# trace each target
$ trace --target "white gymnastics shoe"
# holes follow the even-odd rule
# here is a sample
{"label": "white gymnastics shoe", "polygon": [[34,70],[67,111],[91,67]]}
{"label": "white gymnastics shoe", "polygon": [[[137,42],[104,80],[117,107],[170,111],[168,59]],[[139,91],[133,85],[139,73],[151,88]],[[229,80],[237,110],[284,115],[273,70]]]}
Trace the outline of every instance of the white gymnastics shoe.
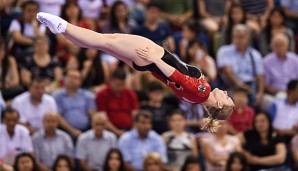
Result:
{"label": "white gymnastics shoe", "polygon": [[40,22],[44,24],[50,29],[52,33],[56,34],[60,33],[64,33],[66,30],[67,25],[67,21],[57,16],[47,13],[43,12],[39,12],[36,17]]}

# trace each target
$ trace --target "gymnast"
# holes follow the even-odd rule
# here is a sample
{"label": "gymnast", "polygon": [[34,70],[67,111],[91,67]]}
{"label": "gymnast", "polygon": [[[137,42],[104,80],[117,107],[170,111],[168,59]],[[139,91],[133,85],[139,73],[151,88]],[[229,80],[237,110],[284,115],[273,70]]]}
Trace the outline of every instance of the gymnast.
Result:
{"label": "gymnast", "polygon": [[148,39],[140,36],[125,34],[105,34],[97,33],[93,31],[78,27],[67,22],[61,18],[47,13],[41,12],[37,14],[37,19],[44,24],[55,34],[63,34],[68,39],[78,46],[85,48],[94,48],[105,52],[124,62],[131,67],[139,71],[149,71],[158,79],[170,87],[179,99],[191,103],[202,104],[209,115],[209,117],[204,119],[204,124],[202,128],[211,132],[216,132],[219,127],[222,120],[228,119],[234,107],[232,99],[228,96],[226,91],[223,91],[216,88],[212,91],[209,84],[205,80],[204,76],[198,68],[184,63],[166,50]]}

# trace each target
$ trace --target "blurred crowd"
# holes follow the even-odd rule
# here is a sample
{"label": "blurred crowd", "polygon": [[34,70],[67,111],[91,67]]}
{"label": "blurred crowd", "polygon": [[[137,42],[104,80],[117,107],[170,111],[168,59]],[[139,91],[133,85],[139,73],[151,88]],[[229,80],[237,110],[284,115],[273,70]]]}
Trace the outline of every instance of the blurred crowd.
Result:
{"label": "blurred crowd", "polygon": [[[0,108],[1,112],[0,127],[0,171],[197,171],[289,171],[298,169],[298,55],[298,0],[117,0],[0,0]],[[186,63],[199,67],[212,88],[219,88],[228,91],[235,103],[235,108],[230,118],[222,123],[221,127],[214,135],[201,130],[201,123],[208,115],[203,106],[179,101],[171,91],[149,73],[136,71],[112,56],[96,49],[85,49],[77,46],[60,34],[54,35],[43,25],[36,20],[36,14],[41,11],[60,16],[71,24],[105,34],[121,33],[138,35],[148,38],[164,48]]]}

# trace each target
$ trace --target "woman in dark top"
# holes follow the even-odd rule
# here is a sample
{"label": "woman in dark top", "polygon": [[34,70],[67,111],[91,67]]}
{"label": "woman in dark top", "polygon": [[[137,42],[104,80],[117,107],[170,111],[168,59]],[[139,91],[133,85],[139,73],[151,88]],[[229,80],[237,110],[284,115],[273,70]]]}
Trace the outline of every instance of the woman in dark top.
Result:
{"label": "woman in dark top", "polygon": [[286,146],[282,138],[278,136],[274,131],[271,123],[271,119],[269,115],[265,113],[259,113],[255,115],[253,129],[248,131],[244,132],[244,134],[240,135],[240,139],[245,148],[244,153],[251,167],[250,170],[253,171],[263,169],[276,168],[280,168],[285,169],[283,164],[285,163],[286,159]]}

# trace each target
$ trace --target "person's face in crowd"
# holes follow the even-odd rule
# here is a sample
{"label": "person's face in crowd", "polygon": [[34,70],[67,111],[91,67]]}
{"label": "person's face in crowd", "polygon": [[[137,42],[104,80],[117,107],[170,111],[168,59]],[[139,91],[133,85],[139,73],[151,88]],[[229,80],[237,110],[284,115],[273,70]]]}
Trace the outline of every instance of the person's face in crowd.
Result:
{"label": "person's face in crowd", "polygon": [[246,50],[247,46],[248,48],[249,40],[249,36],[246,32],[242,31],[244,32],[240,31],[235,31],[232,36],[232,40],[234,45],[235,45],[238,50]]}
{"label": "person's face in crowd", "polygon": [[8,130],[10,131],[14,130],[15,126],[18,122],[19,121],[19,117],[18,113],[14,112],[7,112],[5,115],[4,120],[3,120]]}
{"label": "person's face in crowd", "polygon": [[150,101],[157,102],[162,102],[164,97],[163,92],[162,90],[153,90],[155,91],[148,92],[148,97]]}
{"label": "person's face in crowd", "polygon": [[191,62],[192,61],[200,62],[202,58],[206,55],[206,51],[201,47],[200,47],[198,43],[193,44],[191,47],[188,48],[188,54],[189,54],[191,58]]}
{"label": "person's face in crowd", "polygon": [[70,166],[69,166],[67,161],[65,160],[59,160],[59,161],[57,165],[56,171],[71,171],[70,168]]}
{"label": "person's face in crowd", "polygon": [[71,19],[73,18],[76,19],[79,17],[79,13],[80,13],[79,7],[74,4],[71,4],[66,10],[66,16]]}
{"label": "person's face in crowd", "polygon": [[119,154],[115,152],[113,152],[112,154],[111,152],[111,156],[110,154],[108,165],[110,170],[119,170],[121,163]]}
{"label": "person's face in crowd", "polygon": [[154,23],[158,22],[158,21],[160,17],[160,9],[156,7],[151,7],[147,9],[146,12],[146,21],[148,21],[150,23]]}
{"label": "person's face in crowd", "polygon": [[170,126],[173,131],[177,131],[179,132],[184,131],[186,123],[186,119],[180,114],[173,114],[170,118]]}
{"label": "person's face in crowd", "polygon": [[94,133],[98,136],[102,135],[102,133],[106,126],[106,119],[104,117],[98,116],[100,114],[97,114],[93,117],[92,122],[92,129],[96,132]]}
{"label": "person's face in crowd", "polygon": [[233,21],[233,24],[237,24],[241,23],[242,19],[243,21],[244,15],[244,11],[239,7],[235,7],[230,10],[232,10],[231,13],[231,17]]}
{"label": "person's face in crowd", "polygon": [[162,171],[162,169],[159,163],[156,161],[152,159],[148,160],[150,161],[147,161],[146,167],[146,171]]}
{"label": "person's face in crowd", "polygon": [[185,39],[190,41],[191,40],[195,38],[196,36],[196,34],[190,30],[190,29],[187,25],[183,25],[182,28],[182,37]]}
{"label": "person's face in crowd", "polygon": [[40,39],[39,39],[35,41],[34,46],[34,50],[35,54],[41,54],[43,55],[48,53],[49,49],[49,44],[46,40]]}
{"label": "person's face in crowd", "polygon": [[216,88],[211,92],[212,94],[210,95],[214,96],[214,97],[216,100],[218,104],[218,106],[222,107],[226,105],[227,106],[234,106],[234,103],[232,99],[228,96],[227,91],[224,91],[217,88]]}
{"label": "person's face in crowd", "polygon": [[273,50],[277,55],[277,56],[282,58],[285,57],[285,56],[288,51],[288,44],[289,44],[288,40],[285,36],[277,35],[276,36],[273,40],[272,45]]}
{"label": "person's face in crowd", "polygon": [[248,103],[248,98],[246,93],[244,92],[235,92],[234,94],[233,92],[233,97],[234,103],[236,108],[241,108],[247,105]]}
{"label": "person's face in crowd", "polygon": [[94,58],[98,57],[98,50],[96,49],[86,49],[86,55],[87,59],[93,61]]}
{"label": "person's face in crowd", "polygon": [[239,158],[234,158],[233,163],[231,165],[231,170],[234,171],[241,171],[243,167],[241,162]]}
{"label": "person's face in crowd", "polygon": [[46,132],[51,132],[51,133],[55,131],[58,126],[59,122],[58,124],[58,119],[56,115],[57,114],[51,113],[47,113],[44,117],[43,122],[44,128]]}
{"label": "person's face in crowd", "polygon": [[114,92],[115,93],[120,93],[125,87],[125,80],[118,79],[112,78],[111,81],[111,85],[112,89]]}
{"label": "person's face in crowd", "polygon": [[201,171],[200,166],[198,163],[190,163],[192,164],[188,164],[186,168],[187,171]]}
{"label": "person's face in crowd", "polygon": [[147,136],[149,131],[151,130],[152,126],[151,119],[149,118],[145,118],[147,117],[140,116],[138,121],[135,124],[136,128],[138,131],[140,135],[140,136],[145,137]]}
{"label": "person's face in crowd", "polygon": [[115,12],[117,14],[115,14],[119,22],[120,21],[125,21],[127,17],[128,13],[127,11],[127,7],[125,5],[121,4],[117,6]]}
{"label": "person's face in crowd", "polygon": [[27,5],[25,8],[23,12],[25,21],[30,22],[31,22],[36,19],[36,15],[37,15],[39,9],[37,5],[33,5],[33,4],[31,5]]}
{"label": "person's face in crowd", "polygon": [[79,71],[75,70],[70,70],[72,71],[68,71],[65,82],[65,85],[67,89],[78,90],[76,89],[80,88],[81,84],[81,75]]}
{"label": "person's face in crowd", "polygon": [[272,26],[281,26],[283,24],[284,20],[284,19],[280,12],[278,11],[274,11],[276,12],[273,12],[269,19],[270,22]]}
{"label": "person's face in crowd", "polygon": [[40,82],[34,81],[31,85],[29,90],[30,92],[31,98],[34,100],[41,101],[42,96],[45,92],[45,84],[44,82]]}
{"label": "person's face in crowd", "polygon": [[256,116],[255,121],[255,127],[258,132],[261,133],[267,132],[269,129],[269,123],[270,125],[269,121],[265,115],[266,114],[260,114]]}
{"label": "person's face in crowd", "polygon": [[33,162],[30,157],[26,156],[20,158],[18,163],[17,166],[19,170],[20,171],[32,171],[33,167]]}

